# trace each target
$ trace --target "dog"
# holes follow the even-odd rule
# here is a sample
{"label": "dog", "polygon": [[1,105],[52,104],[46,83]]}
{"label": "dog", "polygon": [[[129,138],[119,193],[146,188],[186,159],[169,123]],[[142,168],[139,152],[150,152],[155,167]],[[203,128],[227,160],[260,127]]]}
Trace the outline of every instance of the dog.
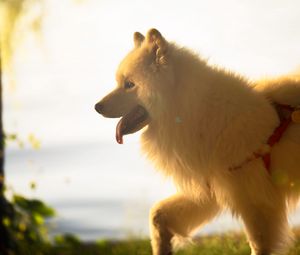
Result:
{"label": "dog", "polygon": [[121,118],[116,127],[116,141],[122,145],[124,136],[142,130],[141,139],[141,148],[157,169],[173,180],[178,189],[176,194],[154,205],[150,213],[151,242],[154,255],[163,255],[172,254],[172,241],[174,237],[188,237],[195,231],[218,215],[222,210],[228,210],[235,216],[242,220],[250,247],[253,255],[283,254],[290,245],[293,238],[288,222],[288,211],[295,207],[300,193],[300,78],[296,76],[283,77],[266,80],[250,81],[239,75],[219,67],[209,65],[206,60],[189,50],[166,40],[157,29],[150,29],[145,36],[138,32],[134,33],[134,47],[121,62],[116,73],[117,87],[95,105],[96,111],[107,118]]}

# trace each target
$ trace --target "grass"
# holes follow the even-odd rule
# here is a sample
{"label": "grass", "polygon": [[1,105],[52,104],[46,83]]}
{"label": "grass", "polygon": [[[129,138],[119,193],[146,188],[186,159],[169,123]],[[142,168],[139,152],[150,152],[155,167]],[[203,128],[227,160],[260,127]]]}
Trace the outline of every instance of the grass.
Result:
{"label": "grass", "polygon": [[[101,240],[96,242],[88,243],[81,242],[73,236],[62,236],[56,240],[54,244],[43,245],[42,247],[28,246],[23,248],[21,255],[98,255],[151,255],[151,248],[149,240],[137,240],[117,241]],[[189,245],[185,248],[174,253],[176,255],[250,255],[250,249],[243,234],[242,235],[237,233],[228,233],[226,234],[202,237],[197,239],[194,243]],[[298,230],[296,234],[296,242],[287,255],[300,255],[300,231]]]}

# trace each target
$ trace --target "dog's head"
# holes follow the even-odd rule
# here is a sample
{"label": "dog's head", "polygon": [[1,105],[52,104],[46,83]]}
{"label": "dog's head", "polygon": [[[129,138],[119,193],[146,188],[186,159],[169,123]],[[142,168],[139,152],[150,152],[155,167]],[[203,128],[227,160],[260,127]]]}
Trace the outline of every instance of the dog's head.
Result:
{"label": "dog's head", "polygon": [[172,68],[168,63],[168,59],[171,48],[170,44],[164,39],[160,32],[155,29],[150,29],[145,37],[139,32],[134,32],[134,48],[123,60],[120,64],[116,74],[117,86],[114,90],[97,103],[95,106],[96,111],[105,117],[112,118],[117,118],[122,117],[116,128],[116,138],[118,143],[123,143],[123,135],[136,132],[152,122],[155,117],[155,111],[153,105],[162,105],[161,99],[156,90],[162,90],[166,86],[171,86],[173,74]]}

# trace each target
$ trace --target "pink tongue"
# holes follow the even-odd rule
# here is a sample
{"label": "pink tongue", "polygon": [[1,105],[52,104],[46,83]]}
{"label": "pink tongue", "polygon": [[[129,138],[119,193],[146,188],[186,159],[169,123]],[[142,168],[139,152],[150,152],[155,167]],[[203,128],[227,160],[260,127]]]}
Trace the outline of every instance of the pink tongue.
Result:
{"label": "pink tongue", "polygon": [[123,144],[123,140],[122,125],[122,121],[123,117],[118,123],[116,129],[116,140],[119,144]]}
{"label": "pink tongue", "polygon": [[116,140],[119,144],[123,144],[123,135],[124,135],[136,132],[142,128],[147,124],[147,120],[148,116],[147,112],[142,106],[138,105],[137,106],[133,108],[130,112],[121,118],[117,125],[116,130]]}

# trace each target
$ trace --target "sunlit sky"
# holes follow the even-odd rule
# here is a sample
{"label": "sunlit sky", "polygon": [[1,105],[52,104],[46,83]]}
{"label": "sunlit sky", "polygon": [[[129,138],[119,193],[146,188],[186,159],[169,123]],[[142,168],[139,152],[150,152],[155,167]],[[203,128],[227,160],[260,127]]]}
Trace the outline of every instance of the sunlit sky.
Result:
{"label": "sunlit sky", "polygon": [[[99,147],[116,146],[115,153],[110,155],[111,161],[118,161],[123,168],[124,156],[123,150],[132,156],[132,161],[140,156],[138,150],[138,134],[125,137],[125,143],[120,150],[114,139],[116,120],[105,119],[94,111],[94,104],[115,86],[115,70],[120,60],[133,46],[132,36],[135,31],[146,33],[148,29],[154,27],[161,31],[166,39],[190,48],[209,60],[209,62],[238,72],[252,79],[264,76],[278,75],[298,70],[300,65],[300,1],[296,0],[223,0],[198,1],[194,0],[176,1],[162,1],[156,0],[146,1],[86,0],[76,4],[70,0],[46,0],[45,15],[39,41],[30,33],[19,46],[16,52],[15,67],[16,88],[12,89],[5,83],[5,129],[9,132],[17,132],[24,140],[31,132],[41,140],[41,150],[61,145],[78,146],[83,144],[98,143]],[[82,182],[80,190],[88,197],[90,191],[85,186],[95,187],[103,185],[100,174],[96,175],[90,174],[87,183]],[[40,195],[49,196],[49,186],[52,180],[49,176],[42,185]],[[84,178],[86,168],[76,173],[77,177]],[[94,161],[82,162],[83,166],[88,168]],[[25,187],[20,179],[15,185],[21,185],[21,192]],[[164,194],[172,191],[171,187]],[[101,154],[98,159],[101,165]],[[64,188],[65,195],[69,192]],[[11,145],[13,151],[15,145]]]}

